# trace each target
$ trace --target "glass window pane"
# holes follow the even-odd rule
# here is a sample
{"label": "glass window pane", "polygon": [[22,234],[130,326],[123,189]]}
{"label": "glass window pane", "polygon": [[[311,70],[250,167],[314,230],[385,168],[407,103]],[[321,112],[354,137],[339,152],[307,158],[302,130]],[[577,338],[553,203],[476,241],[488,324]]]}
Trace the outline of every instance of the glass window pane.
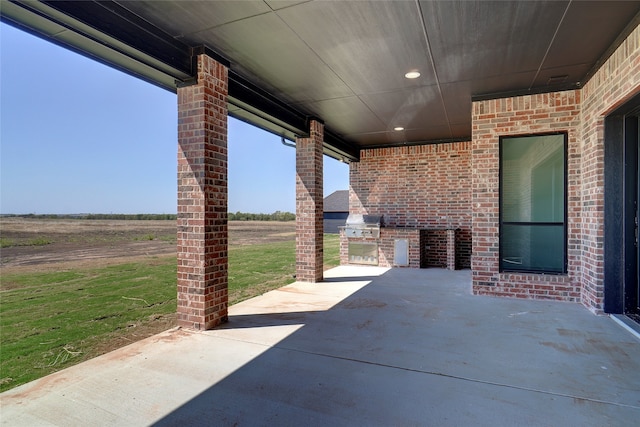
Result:
{"label": "glass window pane", "polygon": [[564,269],[564,225],[503,225],[501,238],[502,248],[501,270],[531,271],[550,272],[562,273]]}
{"label": "glass window pane", "polygon": [[503,139],[501,168],[502,176],[502,217],[504,222],[564,222],[564,135],[550,135],[545,136],[522,137]]}
{"label": "glass window pane", "polygon": [[500,207],[501,211],[500,260],[501,270],[561,273],[565,271],[565,244],[566,240],[565,213],[566,194],[565,168],[566,134],[501,138],[501,154]]}

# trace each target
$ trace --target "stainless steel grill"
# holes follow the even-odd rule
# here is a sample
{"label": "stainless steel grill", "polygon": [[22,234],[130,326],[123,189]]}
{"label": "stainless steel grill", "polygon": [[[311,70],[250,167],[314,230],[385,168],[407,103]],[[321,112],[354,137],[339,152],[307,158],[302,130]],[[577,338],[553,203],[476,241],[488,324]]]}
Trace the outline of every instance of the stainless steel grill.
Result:
{"label": "stainless steel grill", "polygon": [[378,240],[380,237],[380,228],[383,224],[383,216],[355,214],[350,214],[346,221],[344,229],[345,235],[348,239],[348,254],[349,262],[355,264],[359,264],[378,265]]}
{"label": "stainless steel grill", "polygon": [[345,236],[348,238],[373,238],[378,239],[380,236],[380,228],[383,224],[383,217],[374,215],[350,214],[347,219],[345,225]]}

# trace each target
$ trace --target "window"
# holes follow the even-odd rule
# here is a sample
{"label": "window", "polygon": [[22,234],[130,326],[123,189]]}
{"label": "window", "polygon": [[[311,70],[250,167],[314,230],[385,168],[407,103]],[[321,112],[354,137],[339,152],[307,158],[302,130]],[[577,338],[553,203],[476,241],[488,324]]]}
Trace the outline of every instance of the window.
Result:
{"label": "window", "polygon": [[518,137],[500,137],[500,271],[509,271],[545,273],[566,273],[566,156],[567,134],[553,134]]}

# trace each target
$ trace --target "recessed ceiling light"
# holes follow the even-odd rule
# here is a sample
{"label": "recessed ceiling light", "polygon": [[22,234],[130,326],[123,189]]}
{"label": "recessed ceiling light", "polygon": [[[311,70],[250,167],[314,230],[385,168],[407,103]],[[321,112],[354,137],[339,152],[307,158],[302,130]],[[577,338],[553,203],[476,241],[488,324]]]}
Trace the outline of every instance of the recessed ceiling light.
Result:
{"label": "recessed ceiling light", "polygon": [[398,126],[399,127],[394,127],[394,131],[403,131],[404,129],[404,127]]}
{"label": "recessed ceiling light", "polygon": [[415,79],[419,77],[421,75],[419,71],[414,71],[416,70],[408,72],[405,74],[405,78],[410,79]]}

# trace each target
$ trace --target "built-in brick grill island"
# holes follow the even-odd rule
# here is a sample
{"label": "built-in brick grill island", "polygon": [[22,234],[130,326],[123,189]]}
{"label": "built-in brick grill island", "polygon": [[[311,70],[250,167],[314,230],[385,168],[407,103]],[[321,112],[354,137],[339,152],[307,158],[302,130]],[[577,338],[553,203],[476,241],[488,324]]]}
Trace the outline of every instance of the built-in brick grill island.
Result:
{"label": "built-in brick grill island", "polygon": [[385,224],[382,215],[350,214],[341,230],[342,239],[341,248],[341,259],[343,263],[352,264],[377,265],[387,267],[404,267],[423,268],[431,266],[452,269],[456,269],[456,228],[411,227]]}

